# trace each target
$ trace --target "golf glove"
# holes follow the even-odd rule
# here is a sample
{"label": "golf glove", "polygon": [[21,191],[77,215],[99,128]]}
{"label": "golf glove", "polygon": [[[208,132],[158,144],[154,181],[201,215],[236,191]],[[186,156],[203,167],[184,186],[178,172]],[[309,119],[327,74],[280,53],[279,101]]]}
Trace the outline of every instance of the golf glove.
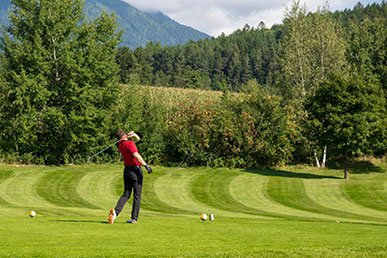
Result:
{"label": "golf glove", "polygon": [[149,165],[145,165],[145,167],[149,174],[152,173],[152,170],[150,166]]}

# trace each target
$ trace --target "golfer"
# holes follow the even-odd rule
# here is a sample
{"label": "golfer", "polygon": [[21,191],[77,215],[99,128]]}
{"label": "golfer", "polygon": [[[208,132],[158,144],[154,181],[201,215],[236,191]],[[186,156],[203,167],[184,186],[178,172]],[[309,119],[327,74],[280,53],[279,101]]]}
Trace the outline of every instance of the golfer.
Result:
{"label": "golfer", "polygon": [[130,197],[132,191],[133,189],[133,203],[131,217],[131,219],[126,221],[132,224],[136,224],[138,219],[140,207],[141,200],[141,196],[143,180],[143,173],[141,167],[142,164],[147,169],[148,173],[152,173],[152,169],[145,162],[141,156],[138,152],[137,148],[133,140],[127,138],[133,138],[137,143],[141,138],[135,133],[133,131],[126,135],[123,130],[117,130],[116,134],[118,140],[120,140],[118,147],[121,153],[124,160],[124,193],[119,199],[117,203],[115,209],[111,208],[109,213],[108,220],[108,224],[113,224],[115,219],[119,215],[126,203]]}

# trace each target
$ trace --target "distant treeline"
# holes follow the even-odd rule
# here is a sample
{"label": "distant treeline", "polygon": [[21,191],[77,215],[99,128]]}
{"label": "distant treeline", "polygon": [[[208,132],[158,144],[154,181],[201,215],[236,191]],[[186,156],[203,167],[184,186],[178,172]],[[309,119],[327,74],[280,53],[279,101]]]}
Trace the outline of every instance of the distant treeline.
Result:
{"label": "distant treeline", "polygon": [[[253,81],[260,85],[264,85],[272,91],[283,91],[284,82],[293,79],[284,76],[286,47],[290,25],[286,22],[292,17],[285,17],[284,24],[272,26],[269,30],[262,21],[257,27],[251,27],[247,25],[242,29],[237,30],[229,36],[223,34],[216,38],[201,40],[197,42],[192,41],[184,45],[169,47],[163,47],[158,43],[151,42],[144,48],[140,47],[134,50],[127,47],[118,48],[117,61],[120,66],[120,81],[123,83],[149,85],[157,85],[187,88],[221,90],[242,91],[249,82]],[[368,47],[365,42],[361,42],[366,37],[370,39],[376,38],[379,31],[386,28],[387,10],[386,1],[365,6],[359,3],[351,10],[337,11],[333,13],[322,10],[319,14],[327,16],[329,26],[334,26],[338,37],[344,41],[345,55],[345,61],[349,63],[355,62],[352,57],[358,49],[350,48],[357,45],[364,50]],[[382,48],[375,51],[370,51],[368,57],[373,65],[374,71],[380,71],[386,63],[380,63],[378,59],[386,53],[387,43]],[[313,21],[318,14],[308,12],[306,22],[313,26]],[[367,23],[375,23],[376,19],[383,25],[379,28],[370,28]],[[386,84],[385,71],[383,75],[384,85]],[[311,37],[319,36],[312,33]],[[359,38],[359,34],[364,38]]]}

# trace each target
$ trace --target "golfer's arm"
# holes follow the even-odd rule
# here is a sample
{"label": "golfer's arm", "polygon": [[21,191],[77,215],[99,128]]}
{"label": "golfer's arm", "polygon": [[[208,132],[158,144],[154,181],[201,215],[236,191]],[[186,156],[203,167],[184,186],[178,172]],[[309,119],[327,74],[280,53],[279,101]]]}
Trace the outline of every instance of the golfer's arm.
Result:
{"label": "golfer's arm", "polygon": [[139,162],[141,162],[139,163],[144,166],[148,165],[146,163],[138,152],[136,152],[132,154],[137,160]]}
{"label": "golfer's arm", "polygon": [[133,137],[134,142],[136,142],[140,141],[140,137],[134,132],[132,131],[127,135],[132,138]]}

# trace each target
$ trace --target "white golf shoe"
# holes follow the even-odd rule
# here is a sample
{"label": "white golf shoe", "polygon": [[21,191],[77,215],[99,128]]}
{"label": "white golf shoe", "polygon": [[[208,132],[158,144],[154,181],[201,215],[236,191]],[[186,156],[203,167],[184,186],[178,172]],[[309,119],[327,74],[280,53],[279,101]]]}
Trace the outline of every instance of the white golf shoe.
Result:
{"label": "white golf shoe", "polygon": [[137,224],[137,221],[134,219],[130,219],[126,221],[128,222],[127,223],[133,224]]}
{"label": "white golf shoe", "polygon": [[108,221],[109,224],[113,224],[117,216],[115,211],[112,207],[109,212]]}

